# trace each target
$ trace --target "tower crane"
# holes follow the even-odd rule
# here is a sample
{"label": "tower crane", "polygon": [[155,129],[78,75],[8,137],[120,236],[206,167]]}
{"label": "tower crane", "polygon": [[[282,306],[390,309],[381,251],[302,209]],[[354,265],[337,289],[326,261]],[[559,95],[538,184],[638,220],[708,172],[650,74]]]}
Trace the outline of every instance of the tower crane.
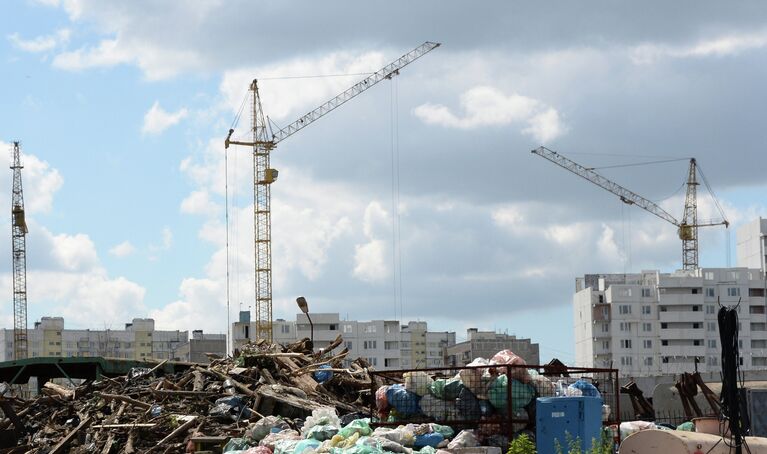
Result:
{"label": "tower crane", "polygon": [[429,52],[440,46],[440,43],[426,42],[418,47],[385,66],[286,126],[274,132],[267,128],[256,79],[250,84],[249,90],[252,94],[251,131],[253,140],[247,141],[231,139],[235,129],[230,129],[225,140],[225,149],[232,145],[238,145],[252,147],[254,181],[254,215],[256,334],[257,338],[272,341],[272,272],[271,249],[271,202],[270,185],[277,179],[278,171],[270,167],[270,154],[277,144],[304,128],[385,79],[389,79],[399,74],[399,70]]}
{"label": "tower crane", "polygon": [[14,317],[14,360],[26,359],[28,355],[27,330],[27,304],[26,281],[26,243],[25,238],[28,231],[25,217],[21,171],[23,167],[21,163],[19,142],[13,142],[13,160],[11,168],[13,172],[12,195],[12,247],[13,269],[13,295]]}
{"label": "tower crane", "polygon": [[[719,203],[713,198],[723,219],[699,222],[697,218],[697,175],[699,171],[695,158],[690,159],[686,183],[687,187],[683,216],[681,221],[653,202],[629,190],[599,174],[592,169],[583,166],[554,151],[542,146],[531,151],[532,153],[544,158],[606,190],[618,196],[622,202],[631,205],[635,205],[672,224],[678,228],[678,235],[682,242],[683,270],[692,270],[699,267],[698,228],[722,225],[728,228],[729,224]],[[714,197],[702,173],[701,173],[704,182]]]}

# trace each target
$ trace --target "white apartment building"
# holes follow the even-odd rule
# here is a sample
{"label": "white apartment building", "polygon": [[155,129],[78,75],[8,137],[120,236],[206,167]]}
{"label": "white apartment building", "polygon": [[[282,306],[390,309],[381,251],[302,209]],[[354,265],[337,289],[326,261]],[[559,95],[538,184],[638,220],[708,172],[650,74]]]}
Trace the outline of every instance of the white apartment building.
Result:
{"label": "white apartment building", "polygon": [[573,299],[575,330],[576,365],[590,367],[613,367],[619,369],[622,376],[641,377],[694,371],[696,358],[700,372],[718,371],[721,367],[721,350],[717,318],[718,304],[734,306],[739,302],[739,346],[743,362],[742,370],[767,369],[767,319],[765,313],[765,292],[767,281],[760,269],[742,268],[705,268],[692,271],[679,271],[672,273],[649,271],[633,274],[593,274],[576,279],[576,292]]}
{"label": "white apartment building", "polygon": [[[428,332],[426,322],[411,322],[401,326],[397,320],[377,320],[367,321],[341,320],[338,313],[309,313],[314,328],[313,332],[314,348],[318,349],[326,347],[340,334],[344,342],[343,346],[349,350],[347,363],[359,357],[365,358],[372,366],[379,370],[388,370],[406,368],[438,367],[444,364],[444,348],[455,343],[455,332]],[[296,321],[280,319],[274,320],[272,328],[274,342],[287,344],[303,338],[311,338],[311,326],[305,313],[296,314]],[[241,311],[238,322],[233,323],[232,330],[233,347],[238,348],[250,341],[255,340],[255,322],[250,320],[250,311]]]}
{"label": "white apartment building", "polygon": [[759,269],[763,271],[767,270],[767,220],[760,217],[740,227],[737,232],[737,242],[736,246],[737,262],[737,266],[746,268]]}
{"label": "white apartment building", "polygon": [[[27,332],[28,340],[28,357],[105,357],[140,360],[147,359],[166,359],[182,361],[188,361],[195,352],[196,344],[190,345],[188,331],[170,331],[154,330],[154,319],[134,318],[131,323],[126,323],[123,330],[105,329],[101,330],[79,329],[65,329],[63,317],[43,317]],[[13,359],[13,329],[0,329],[0,337],[4,340],[0,349],[0,361],[8,361]],[[225,354],[225,338],[220,343],[220,349],[210,353]],[[200,339],[211,339],[199,332]],[[211,344],[206,344],[205,348],[211,348]]]}

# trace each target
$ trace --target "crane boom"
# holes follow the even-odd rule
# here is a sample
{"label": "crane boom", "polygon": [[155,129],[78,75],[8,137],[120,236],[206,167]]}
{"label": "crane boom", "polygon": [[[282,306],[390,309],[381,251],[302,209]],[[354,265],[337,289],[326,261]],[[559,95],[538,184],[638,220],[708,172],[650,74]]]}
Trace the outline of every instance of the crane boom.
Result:
{"label": "crane boom", "polygon": [[687,189],[683,217],[681,222],[655,203],[635,193],[604,177],[593,170],[585,167],[571,160],[552,150],[541,146],[531,152],[542,157],[591,182],[616,195],[625,203],[637,206],[678,227],[678,235],[682,242],[683,270],[693,270],[698,268],[699,260],[698,235],[698,228],[702,227],[723,225],[728,228],[729,224],[725,217],[717,201],[723,221],[707,221],[699,223],[697,217],[697,188],[699,184],[696,179],[696,175],[699,170],[695,158],[690,159],[687,181]]}
{"label": "crane boom", "polygon": [[230,129],[225,140],[225,149],[232,145],[252,146],[254,198],[255,291],[256,315],[256,339],[265,339],[271,342],[273,338],[272,327],[271,200],[270,186],[277,179],[278,171],[270,167],[270,154],[277,144],[345,103],[385,79],[389,79],[398,74],[400,69],[438,47],[441,43],[425,42],[425,43],[397,59],[351,87],[270,136],[261,103],[257,81],[253,80],[249,89],[252,93],[251,141],[231,140],[235,129]]}
{"label": "crane boom", "polygon": [[679,227],[680,223],[677,219],[655,203],[639,195],[604,177],[596,172],[581,165],[571,160],[552,150],[541,146],[531,152],[542,157],[591,182],[616,195],[625,203],[635,205],[676,226]]}
{"label": "crane boom", "polygon": [[426,42],[425,43],[400,57],[400,58],[390,63],[366,78],[360,81],[338,95],[319,106],[273,134],[272,141],[276,144],[299,131],[310,124],[339,107],[384,79],[388,79],[397,74],[399,70],[434,49],[440,46],[440,43]]}

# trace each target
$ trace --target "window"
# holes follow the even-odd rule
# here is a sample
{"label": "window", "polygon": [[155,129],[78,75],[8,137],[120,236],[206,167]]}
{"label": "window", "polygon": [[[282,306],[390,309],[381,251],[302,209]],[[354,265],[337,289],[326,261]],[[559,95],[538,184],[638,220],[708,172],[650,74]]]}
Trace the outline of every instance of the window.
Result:
{"label": "window", "polygon": [[353,341],[345,341],[345,348],[351,351],[353,348]]}
{"label": "window", "polygon": [[338,330],[338,325],[336,324],[329,324],[329,329],[330,331],[334,331]]}
{"label": "window", "polygon": [[708,359],[708,366],[716,366],[717,364],[717,357],[711,356],[709,356]]}
{"label": "window", "polygon": [[629,322],[620,322],[619,327],[620,331],[630,331],[631,329],[631,323]]}
{"label": "window", "polygon": [[621,365],[626,366],[631,366],[632,364],[632,357],[621,357]]}
{"label": "window", "polygon": [[712,315],[710,314],[715,314],[715,307],[713,304],[709,304],[707,305],[706,306],[706,314]]}
{"label": "window", "polygon": [[662,363],[667,363],[669,362],[669,358],[668,356],[664,356],[663,358],[662,356]]}
{"label": "window", "polygon": [[649,305],[643,305],[642,308],[642,313],[643,315],[647,315],[651,314],[651,306]]}
{"label": "window", "polygon": [[661,345],[664,346],[668,346],[668,340],[661,340]]}
{"label": "window", "polygon": [[739,339],[738,342],[739,349],[743,349],[743,340],[741,339]]}
{"label": "window", "polygon": [[620,305],[619,308],[619,312],[622,316],[623,315],[631,314],[631,306],[629,305]]}
{"label": "window", "polygon": [[598,295],[598,301],[600,304],[604,303],[604,295],[600,295],[602,294]]}
{"label": "window", "polygon": [[717,343],[715,339],[710,339],[707,341],[708,347],[708,348],[712,349],[716,349],[717,347]]}
{"label": "window", "polygon": [[373,366],[377,366],[377,358],[375,357],[368,357],[367,360],[369,364]]}
{"label": "window", "polygon": [[692,307],[692,311],[695,312],[696,312],[700,311],[701,307],[702,306],[695,305]]}
{"label": "window", "polygon": [[384,361],[384,367],[391,367],[395,365],[397,360],[396,358],[385,358]]}
{"label": "window", "polygon": [[758,340],[756,339],[752,339],[751,342],[751,348],[754,349],[763,349],[767,348],[767,340],[762,339]]}
{"label": "window", "polygon": [[714,273],[710,271],[708,271],[704,273],[704,279],[707,280],[714,280]]}
{"label": "window", "polygon": [[707,287],[706,290],[706,294],[705,292],[706,297],[711,297],[711,298],[715,297],[715,289],[712,287]]}
{"label": "window", "polygon": [[609,340],[603,340],[602,343],[602,348],[605,350],[609,350],[610,348],[610,344]]}
{"label": "window", "polygon": [[693,340],[693,345],[696,346],[700,346],[702,343],[702,341],[698,339],[694,339],[696,340]]}
{"label": "window", "polygon": [[751,331],[763,331],[767,330],[767,324],[762,322],[760,323],[752,323],[750,324],[751,328]]}
{"label": "window", "polygon": [[666,323],[661,323],[661,329],[666,329],[668,328],[668,324]]}
{"label": "window", "polygon": [[691,290],[691,294],[698,294],[700,293],[700,289],[698,288],[692,288]]}
{"label": "window", "polygon": [[740,295],[740,288],[738,287],[729,287],[727,290],[727,295],[730,297],[739,297]]}
{"label": "window", "polygon": [[244,328],[244,338],[248,339],[249,337],[249,326],[245,325],[247,326],[242,327]]}
{"label": "window", "polygon": [[651,289],[647,288],[642,288],[642,297],[651,297],[652,295]]}
{"label": "window", "polygon": [[376,343],[377,345],[377,341],[373,340],[369,341],[364,341],[363,346],[364,349],[375,349],[377,348]]}
{"label": "window", "polygon": [[715,332],[716,330],[716,322],[707,322],[707,331],[711,332]]}
{"label": "window", "polygon": [[630,349],[631,347],[631,339],[621,339],[620,343],[621,347],[622,348],[626,349]]}
{"label": "window", "polygon": [[643,323],[643,332],[651,332],[652,330],[652,324],[650,323]]}
{"label": "window", "polygon": [[699,329],[701,327],[699,322],[696,322],[691,325],[693,325],[692,328],[695,329]]}
{"label": "window", "polygon": [[351,324],[344,324],[343,327],[343,333],[352,333],[353,329]]}
{"label": "window", "polygon": [[647,339],[643,341],[643,347],[646,349],[648,349],[652,348],[652,340],[648,339]]}
{"label": "window", "polygon": [[749,313],[752,314],[764,314],[765,312],[765,306],[759,305],[757,306],[750,306],[749,309]]}
{"label": "window", "polygon": [[605,323],[602,323],[602,332],[606,332],[605,333],[609,331],[609,324]]}
{"label": "window", "polygon": [[290,333],[290,325],[281,325],[281,333],[285,334]]}
{"label": "window", "polygon": [[376,333],[376,326],[374,325],[366,325],[364,329],[364,332],[367,333]]}
{"label": "window", "polygon": [[644,365],[647,366],[652,366],[653,364],[653,358],[651,357],[645,357],[644,361]]}

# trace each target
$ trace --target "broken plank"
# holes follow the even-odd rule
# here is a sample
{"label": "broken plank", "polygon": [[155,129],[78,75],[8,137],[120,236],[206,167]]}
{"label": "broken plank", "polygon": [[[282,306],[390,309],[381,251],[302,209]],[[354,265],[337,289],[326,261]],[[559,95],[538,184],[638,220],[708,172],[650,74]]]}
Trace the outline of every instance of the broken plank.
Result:
{"label": "broken plank", "polygon": [[78,433],[81,429],[87,428],[91,421],[91,417],[87,417],[82,420],[78,426],[67,434],[50,452],[49,454],[59,454],[65,452],[67,446]]}

